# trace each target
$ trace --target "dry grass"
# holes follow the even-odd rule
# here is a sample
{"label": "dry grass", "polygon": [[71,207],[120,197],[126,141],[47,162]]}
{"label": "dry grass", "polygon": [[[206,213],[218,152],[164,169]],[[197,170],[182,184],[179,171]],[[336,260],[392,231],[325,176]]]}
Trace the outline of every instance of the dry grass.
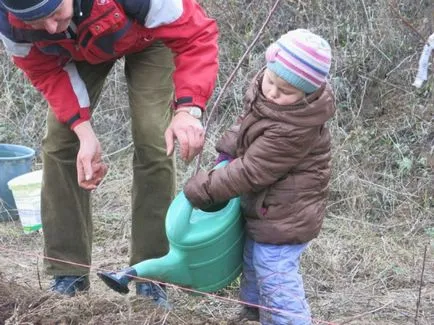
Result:
{"label": "dry grass", "polygon": [[[327,218],[321,236],[313,241],[302,263],[307,294],[316,320],[328,321],[334,324],[414,324],[419,291],[421,290],[418,324],[434,324],[434,266],[432,239],[434,235],[433,202],[434,130],[432,126],[433,106],[433,77],[420,91],[411,87],[423,41],[402,20],[411,21],[418,33],[426,38],[430,35],[432,9],[428,0],[414,1],[359,0],[337,1],[282,1],[261,39],[243,64],[214,117],[201,164],[206,169],[215,155],[213,145],[223,129],[229,125],[239,111],[243,92],[252,75],[264,63],[263,50],[284,31],[299,27],[309,28],[329,39],[335,52],[331,78],[337,97],[337,114],[330,124],[334,140],[334,170]],[[228,320],[235,315],[240,306],[214,298],[191,296],[178,289],[170,289],[176,311],[167,315],[131,295],[121,296],[111,292],[92,274],[92,292],[70,300],[45,294],[50,279],[41,273],[41,261],[24,254],[40,254],[42,245],[40,235],[22,235],[18,224],[0,224],[0,266],[0,324],[29,324],[228,324]],[[95,228],[94,267],[114,269],[127,265],[130,209],[129,205],[131,145],[125,83],[120,62],[111,74],[94,119],[110,168],[108,176],[95,194]],[[39,149],[44,130],[45,103],[2,55],[0,111],[0,142],[19,143]],[[218,20],[221,32],[220,71],[215,96],[262,24],[273,1],[245,0],[221,1],[202,0],[208,12]],[[194,163],[188,166],[179,161],[178,176],[179,188],[194,171]],[[236,298],[237,283],[218,294]],[[425,245],[428,249],[427,258],[423,260]],[[424,264],[425,272],[421,283],[421,271]]]}

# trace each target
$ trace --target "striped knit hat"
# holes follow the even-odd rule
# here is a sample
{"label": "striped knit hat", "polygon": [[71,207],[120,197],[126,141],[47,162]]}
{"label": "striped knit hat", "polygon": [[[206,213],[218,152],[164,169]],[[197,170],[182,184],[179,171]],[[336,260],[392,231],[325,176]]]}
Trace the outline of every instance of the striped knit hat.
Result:
{"label": "striped knit hat", "polygon": [[30,21],[40,19],[48,16],[54,12],[59,6],[63,0],[0,0],[1,5],[8,11],[18,18],[24,21]]}
{"label": "striped knit hat", "polygon": [[301,90],[308,94],[317,90],[326,81],[331,65],[331,48],[327,41],[321,37],[305,29],[296,29],[282,36],[275,42],[269,46],[266,52],[267,68],[296,88]]}

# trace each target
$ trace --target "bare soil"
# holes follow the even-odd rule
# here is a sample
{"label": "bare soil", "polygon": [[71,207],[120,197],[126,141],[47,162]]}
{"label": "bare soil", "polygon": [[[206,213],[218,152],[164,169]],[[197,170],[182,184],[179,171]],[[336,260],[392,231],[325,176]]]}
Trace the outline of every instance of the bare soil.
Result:
{"label": "bare soil", "polygon": [[[313,313],[313,324],[409,324],[414,322],[420,289],[421,299],[418,312],[419,324],[432,324],[434,319],[434,262],[432,249],[429,245],[425,262],[423,256],[426,239],[423,235],[405,236],[406,227],[398,225],[380,226],[330,217],[326,222],[323,235],[312,243],[302,263],[306,290]],[[170,313],[157,307],[149,300],[135,296],[133,290],[127,295],[118,294],[104,285],[96,275],[96,269],[116,270],[126,266],[128,238],[114,236],[116,225],[97,221],[96,233],[102,237],[111,237],[108,241],[95,241],[90,292],[71,298],[49,293],[50,278],[44,275],[41,258],[42,252],[41,233],[23,235],[18,222],[0,224],[0,324],[187,324],[192,325],[207,324],[212,325],[255,324],[259,323],[236,320],[242,304],[219,299],[218,297],[237,299],[238,284],[236,283],[212,296],[193,295],[176,286],[168,288],[170,300],[174,307]],[[422,285],[420,281],[422,266],[426,263]]]}

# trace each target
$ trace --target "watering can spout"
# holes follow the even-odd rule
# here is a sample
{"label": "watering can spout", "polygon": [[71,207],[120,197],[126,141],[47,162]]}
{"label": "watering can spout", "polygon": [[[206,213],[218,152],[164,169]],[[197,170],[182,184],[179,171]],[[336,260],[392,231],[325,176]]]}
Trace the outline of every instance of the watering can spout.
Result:
{"label": "watering can spout", "polygon": [[106,272],[100,271],[96,273],[100,278],[102,280],[112,289],[120,293],[128,293],[129,291],[128,284],[133,278],[137,276],[136,270],[132,267],[128,267],[118,272]]}
{"label": "watering can spout", "polygon": [[131,280],[142,278],[141,280],[152,280],[175,283],[190,284],[192,281],[187,268],[183,262],[183,256],[175,251],[170,251],[168,254],[160,258],[146,260],[117,272],[98,272],[97,275],[112,289],[120,293],[128,293],[129,291],[128,285]]}

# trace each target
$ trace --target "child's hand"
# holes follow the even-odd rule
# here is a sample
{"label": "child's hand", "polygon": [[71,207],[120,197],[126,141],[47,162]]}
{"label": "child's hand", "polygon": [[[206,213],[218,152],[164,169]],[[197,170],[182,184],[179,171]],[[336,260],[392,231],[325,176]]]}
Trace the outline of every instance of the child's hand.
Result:
{"label": "child's hand", "polygon": [[207,207],[200,209],[206,212],[216,212],[222,210],[224,208],[225,208],[229,201],[227,201],[223,202],[215,203]]}
{"label": "child's hand", "polygon": [[230,155],[224,152],[220,152],[215,161],[215,165],[219,164],[221,162],[226,160],[230,162],[231,161],[235,158]]}

